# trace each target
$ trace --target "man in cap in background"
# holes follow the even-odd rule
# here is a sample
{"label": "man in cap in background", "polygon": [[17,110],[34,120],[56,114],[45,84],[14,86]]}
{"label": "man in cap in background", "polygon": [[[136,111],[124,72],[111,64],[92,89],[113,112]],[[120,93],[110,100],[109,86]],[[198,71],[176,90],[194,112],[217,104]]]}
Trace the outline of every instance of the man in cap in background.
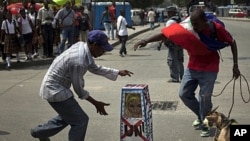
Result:
{"label": "man in cap in background", "polygon": [[101,101],[97,101],[89,95],[89,92],[84,89],[84,81],[83,76],[89,71],[94,74],[103,76],[111,80],[115,81],[118,75],[123,76],[131,76],[133,73],[127,70],[119,70],[105,67],[95,64],[93,57],[96,58],[103,55],[106,51],[110,51],[114,48],[108,43],[108,38],[102,31],[98,30],[94,30],[89,33],[87,42],[79,42],[75,44],[70,48],[65,51],[54,60],[44,78],[41,87],[40,92],[40,96],[47,101],[58,114],[57,116],[50,120],[45,124],[39,125],[31,130],[31,135],[36,138],[38,138],[42,141],[50,141],[49,137],[55,135],[63,129],[68,125],[72,126],[71,127],[69,134],[68,140],[80,141],[84,140],[87,128],[89,117],[83,110],[74,98],[73,93],[70,88],[72,84],[74,90],[77,95],[80,99],[85,99],[91,103],[96,107],[97,112],[101,115],[108,115],[104,107],[110,105]]}
{"label": "man in cap in background", "polygon": [[[182,48],[171,41],[169,40],[168,40],[163,43],[168,47],[168,52],[167,63],[169,67],[170,73],[170,77],[172,78],[167,81],[170,82],[174,82],[172,83],[180,82],[184,73],[184,67],[183,63],[184,61],[184,57],[183,48]],[[181,19],[179,15],[177,14],[178,12],[176,7],[171,6],[167,8],[167,13],[169,18],[167,22],[166,23],[166,27],[167,27],[174,23],[180,23],[181,21]],[[160,42],[159,47],[158,45],[158,49],[159,51],[163,42]]]}

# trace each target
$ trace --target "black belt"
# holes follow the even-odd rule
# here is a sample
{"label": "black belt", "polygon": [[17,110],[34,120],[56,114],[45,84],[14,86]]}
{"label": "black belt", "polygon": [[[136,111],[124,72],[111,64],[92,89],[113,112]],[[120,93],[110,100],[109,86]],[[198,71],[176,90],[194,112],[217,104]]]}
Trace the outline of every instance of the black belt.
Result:
{"label": "black belt", "polygon": [[110,23],[111,23],[111,21],[105,21],[103,22]]}

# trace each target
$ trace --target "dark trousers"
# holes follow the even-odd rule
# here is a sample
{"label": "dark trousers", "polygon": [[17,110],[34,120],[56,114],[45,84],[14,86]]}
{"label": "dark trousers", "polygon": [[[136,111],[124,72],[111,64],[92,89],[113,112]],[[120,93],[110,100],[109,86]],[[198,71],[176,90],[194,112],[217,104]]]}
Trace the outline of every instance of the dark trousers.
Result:
{"label": "dark trousers", "polygon": [[47,25],[42,25],[42,31],[44,40],[43,51],[43,55],[48,57],[52,57],[53,55],[53,29],[51,24]]}
{"label": "dark trousers", "polygon": [[123,35],[125,36],[121,36],[121,47],[119,52],[121,56],[122,54],[123,56],[123,52],[126,56],[127,52],[126,47],[126,43],[128,36],[129,35]]}
{"label": "dark trousers", "polygon": [[4,52],[4,45],[2,44],[0,44],[1,54],[2,59],[4,62],[6,58],[6,54]]}

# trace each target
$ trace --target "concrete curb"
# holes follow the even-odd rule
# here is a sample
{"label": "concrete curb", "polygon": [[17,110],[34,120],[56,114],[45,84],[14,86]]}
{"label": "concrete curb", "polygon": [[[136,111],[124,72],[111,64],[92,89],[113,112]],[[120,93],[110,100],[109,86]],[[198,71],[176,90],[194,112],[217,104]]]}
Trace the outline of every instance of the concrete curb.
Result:
{"label": "concrete curb", "polygon": [[232,20],[236,21],[249,22],[250,22],[250,19],[248,18],[238,18],[224,17],[217,17],[220,19],[227,20],[231,20],[232,22]]}
{"label": "concrete curb", "polygon": [[[11,68],[16,69],[22,69],[33,66],[40,66],[47,65],[52,63],[54,59],[52,58],[48,58],[44,59],[38,59],[40,60],[35,59],[32,61],[27,62],[23,62],[19,63],[13,62]],[[150,28],[146,28],[146,29],[141,30],[137,32],[133,33],[128,36],[128,40],[132,39],[134,37],[142,33],[146,32],[150,30]],[[5,69],[6,65],[5,63],[1,63],[0,66],[0,70],[7,70]],[[120,43],[121,42],[117,41],[113,43],[111,43],[112,46],[116,46],[120,44]],[[156,25],[155,28],[159,27],[161,25]]]}

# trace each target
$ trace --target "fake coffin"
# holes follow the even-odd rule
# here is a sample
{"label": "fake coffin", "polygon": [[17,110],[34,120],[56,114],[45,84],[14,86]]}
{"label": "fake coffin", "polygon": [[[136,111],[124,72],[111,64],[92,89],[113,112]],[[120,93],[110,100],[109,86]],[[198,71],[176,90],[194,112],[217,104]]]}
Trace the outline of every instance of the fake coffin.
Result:
{"label": "fake coffin", "polygon": [[126,86],[122,88],[121,99],[121,105],[120,126],[120,140],[123,141],[153,141],[152,117],[152,110],[149,93],[148,86],[149,85],[143,84],[127,84]]}

